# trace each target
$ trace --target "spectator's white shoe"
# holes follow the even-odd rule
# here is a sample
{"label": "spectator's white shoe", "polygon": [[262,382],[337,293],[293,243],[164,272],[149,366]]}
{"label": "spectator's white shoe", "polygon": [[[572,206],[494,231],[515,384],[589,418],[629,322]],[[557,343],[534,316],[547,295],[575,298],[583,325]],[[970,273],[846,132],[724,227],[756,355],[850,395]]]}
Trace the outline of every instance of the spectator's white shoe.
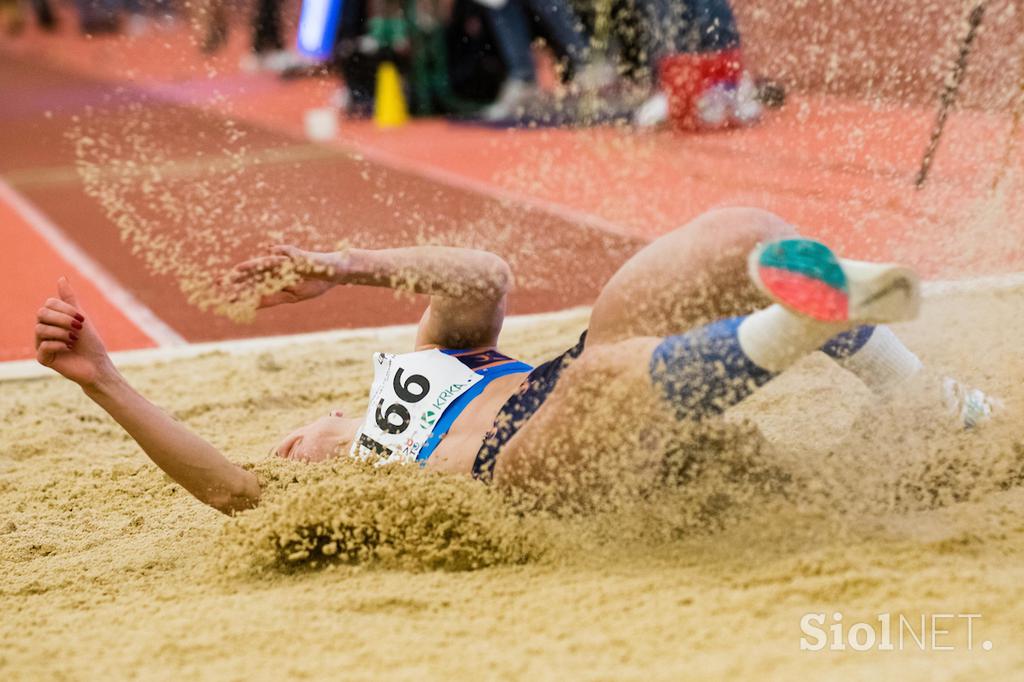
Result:
{"label": "spectator's white shoe", "polygon": [[759,121],[763,114],[763,106],[759,100],[756,85],[748,73],[744,73],[738,84],[720,83],[710,87],[697,101],[698,117],[705,129],[720,129],[728,126],[743,127],[751,126]]}
{"label": "spectator's white shoe", "polygon": [[[757,87],[750,75],[745,73],[738,85],[719,83],[710,87],[698,98],[696,103],[697,115],[701,128],[709,130],[719,129],[732,125],[743,127],[752,125],[760,120],[763,114],[763,104],[759,101]],[[669,116],[669,106],[667,94],[659,91],[647,99],[634,113],[633,122],[637,127],[656,127],[666,122]]]}
{"label": "spectator's white shoe", "polygon": [[599,59],[588,64],[576,74],[572,81],[572,86],[582,92],[590,92],[599,90],[608,86],[615,82],[617,78],[617,73],[614,65]]}
{"label": "spectator's white shoe", "polygon": [[263,70],[270,72],[279,74],[292,69],[310,67],[316,62],[294,51],[288,50],[276,50],[267,53],[261,57],[261,66]]}
{"label": "spectator's white shoe", "polygon": [[507,79],[503,84],[495,101],[481,112],[481,119],[488,121],[499,121],[511,119],[523,115],[527,103],[536,96],[538,90],[535,84],[517,79]]}
{"label": "spectator's white shoe", "polygon": [[950,415],[966,429],[970,429],[990,420],[993,414],[1004,406],[1000,400],[987,395],[978,389],[969,387],[952,378],[943,379],[943,397]]}
{"label": "spectator's white shoe", "polygon": [[668,97],[666,93],[658,91],[641,104],[633,115],[633,121],[636,126],[640,127],[649,128],[658,126],[662,124],[668,119],[669,109]]}
{"label": "spectator's white shoe", "polygon": [[241,58],[240,67],[243,72],[250,72],[265,71],[280,74],[290,69],[307,67],[313,65],[314,61],[290,50],[275,50],[260,54],[248,53]]}
{"label": "spectator's white shoe", "polygon": [[735,99],[733,105],[732,118],[735,125],[746,126],[752,125],[760,120],[763,114],[763,105],[760,100],[757,86],[748,71],[744,73],[735,92]]}
{"label": "spectator's white shoe", "polygon": [[374,37],[367,34],[364,34],[357,39],[357,50],[363,54],[375,54],[380,48],[380,44]]}
{"label": "spectator's white shoe", "polygon": [[736,88],[730,84],[724,83],[718,83],[706,89],[696,101],[697,118],[702,129],[713,130],[726,127],[730,124],[730,118],[735,108],[736,96]]}
{"label": "spectator's white shoe", "polygon": [[131,13],[128,17],[125,23],[124,30],[125,34],[131,37],[142,37],[150,31],[151,25],[150,19],[140,14]]}

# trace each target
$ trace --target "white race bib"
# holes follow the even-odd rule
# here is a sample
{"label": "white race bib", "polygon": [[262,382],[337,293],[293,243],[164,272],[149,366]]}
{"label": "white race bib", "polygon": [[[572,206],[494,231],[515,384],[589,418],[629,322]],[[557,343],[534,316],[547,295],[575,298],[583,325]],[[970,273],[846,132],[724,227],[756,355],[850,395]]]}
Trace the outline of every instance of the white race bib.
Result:
{"label": "white race bib", "polygon": [[460,361],[437,350],[428,350],[398,355],[383,353],[374,353],[375,375],[366,416],[353,442],[351,455],[363,459],[373,459],[382,463],[415,461],[445,409],[482,377],[466,367]]}

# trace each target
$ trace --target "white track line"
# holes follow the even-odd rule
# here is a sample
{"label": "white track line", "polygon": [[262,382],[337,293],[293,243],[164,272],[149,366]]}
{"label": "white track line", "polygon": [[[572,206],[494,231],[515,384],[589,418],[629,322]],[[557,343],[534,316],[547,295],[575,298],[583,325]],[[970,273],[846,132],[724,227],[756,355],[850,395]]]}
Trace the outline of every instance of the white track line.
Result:
{"label": "white track line", "polygon": [[176,332],[127,290],[119,282],[61,231],[57,226],[0,177],[0,199],[18,213],[44,241],[85,277],[89,279],[114,307],[161,347],[186,345],[185,339]]}
{"label": "white track line", "polygon": [[1024,289],[1024,272],[1000,274],[999,275],[953,280],[924,282],[922,288],[924,296],[928,298],[952,295],[959,295],[980,293],[984,294],[1003,293]]}
{"label": "white track line", "polygon": [[[290,164],[336,157],[337,150],[314,144],[299,144],[282,147],[272,147],[245,154],[243,158],[226,153],[203,158],[180,159],[134,167],[130,169],[101,166],[97,168],[99,181],[113,180],[142,179],[155,173],[164,179],[188,179],[235,169],[240,160],[250,167]],[[5,180],[16,191],[31,187],[44,187],[56,185],[78,185],[82,180],[76,167],[71,165],[32,168],[6,173]]]}
{"label": "white track line", "polygon": [[[356,339],[388,344],[413,339],[417,328],[416,323],[386,327],[347,329],[288,335],[240,339],[125,351],[110,353],[117,367],[145,366],[217,353],[232,355],[244,355],[315,343],[333,343]],[[0,382],[57,376],[52,370],[39,364],[34,360],[0,362]],[[503,325],[505,329],[522,329],[546,322],[555,322],[584,316],[589,309],[578,307],[561,311],[508,317]]]}

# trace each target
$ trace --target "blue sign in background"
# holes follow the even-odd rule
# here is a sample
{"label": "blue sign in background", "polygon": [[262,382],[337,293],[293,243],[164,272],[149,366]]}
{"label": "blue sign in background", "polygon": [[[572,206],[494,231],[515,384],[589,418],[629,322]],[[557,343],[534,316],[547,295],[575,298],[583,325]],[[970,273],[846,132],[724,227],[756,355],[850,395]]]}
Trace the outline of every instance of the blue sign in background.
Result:
{"label": "blue sign in background", "polygon": [[297,48],[300,53],[311,58],[321,60],[330,57],[333,50],[341,14],[342,5],[344,0],[303,0],[298,28]]}

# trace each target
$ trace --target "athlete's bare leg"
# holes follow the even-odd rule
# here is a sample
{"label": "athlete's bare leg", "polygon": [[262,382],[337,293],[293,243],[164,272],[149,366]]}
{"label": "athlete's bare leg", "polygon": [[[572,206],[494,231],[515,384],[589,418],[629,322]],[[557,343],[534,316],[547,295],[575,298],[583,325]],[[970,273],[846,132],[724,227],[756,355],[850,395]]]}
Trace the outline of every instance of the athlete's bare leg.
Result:
{"label": "athlete's bare leg", "polygon": [[[710,292],[714,295],[672,322],[684,326],[663,337],[642,336],[618,341],[606,325],[602,342],[588,344],[580,357],[564,370],[556,386],[540,408],[507,443],[493,469],[498,485],[544,493],[568,492],[577,483],[613,486],[617,476],[652,471],[671,431],[658,427],[678,420],[699,421],[719,415],[805,355],[842,337],[858,337],[873,324],[911,319],[918,313],[919,293],[916,276],[906,268],[889,264],[862,264],[837,259],[826,246],[810,240],[786,238],[754,249],[744,258],[714,260],[717,254],[739,242],[719,241],[720,249],[705,256],[720,269],[710,271],[735,277],[721,287],[700,281],[711,273],[700,269],[677,290]],[[731,295],[742,288],[736,279],[749,277],[777,303],[743,316],[745,301]],[[631,316],[623,305],[616,317],[599,319],[599,323],[654,324]],[[683,260],[693,259],[705,242],[699,240],[680,255]],[[686,326],[706,313],[723,317],[705,324]],[[727,231],[733,217],[704,223]],[[778,229],[788,236],[770,217],[761,222],[765,231]],[[660,261],[654,253],[648,261],[667,268],[673,254]],[[643,278],[632,291],[643,301]],[[755,246],[762,241],[749,231],[743,234]],[[611,465],[612,477],[601,476],[607,465]],[[621,458],[622,462],[607,461],[609,456]]]}
{"label": "athlete's bare leg", "polygon": [[674,418],[664,400],[652,390],[649,360],[664,337],[682,333],[716,320],[750,313],[770,302],[749,280],[746,257],[757,244],[796,234],[795,228],[777,216],[756,208],[725,208],[710,211],[648,245],[622,266],[603,289],[592,311],[586,347],[582,355],[566,370],[542,408],[530,418],[502,450],[495,467],[495,482],[504,487],[526,489],[560,480],[562,471],[574,477],[599,453],[611,451],[647,451],[647,444],[640,442],[651,431],[637,426]]}
{"label": "athlete's bare leg", "polygon": [[603,460],[611,453],[624,453],[629,461],[628,469],[639,475],[644,474],[644,454],[652,455],[651,466],[657,461],[655,448],[650,447],[650,439],[657,438],[657,423],[669,424],[674,418],[669,407],[653,389],[648,360],[663,339],[652,337],[640,337],[617,342],[590,346],[563,374],[543,405],[502,449],[494,467],[494,483],[503,490],[531,494],[542,500],[562,502],[572,497],[579,483],[616,475]]}
{"label": "athlete's bare leg", "polygon": [[765,305],[768,301],[751,283],[747,273],[746,260],[751,249],[759,243],[797,234],[795,228],[777,216],[764,210],[749,208],[724,208],[707,212],[685,225],[651,243],[625,263],[604,287],[592,311],[587,342],[588,347],[643,336],[661,337],[680,333],[715,320],[746,314]]}

